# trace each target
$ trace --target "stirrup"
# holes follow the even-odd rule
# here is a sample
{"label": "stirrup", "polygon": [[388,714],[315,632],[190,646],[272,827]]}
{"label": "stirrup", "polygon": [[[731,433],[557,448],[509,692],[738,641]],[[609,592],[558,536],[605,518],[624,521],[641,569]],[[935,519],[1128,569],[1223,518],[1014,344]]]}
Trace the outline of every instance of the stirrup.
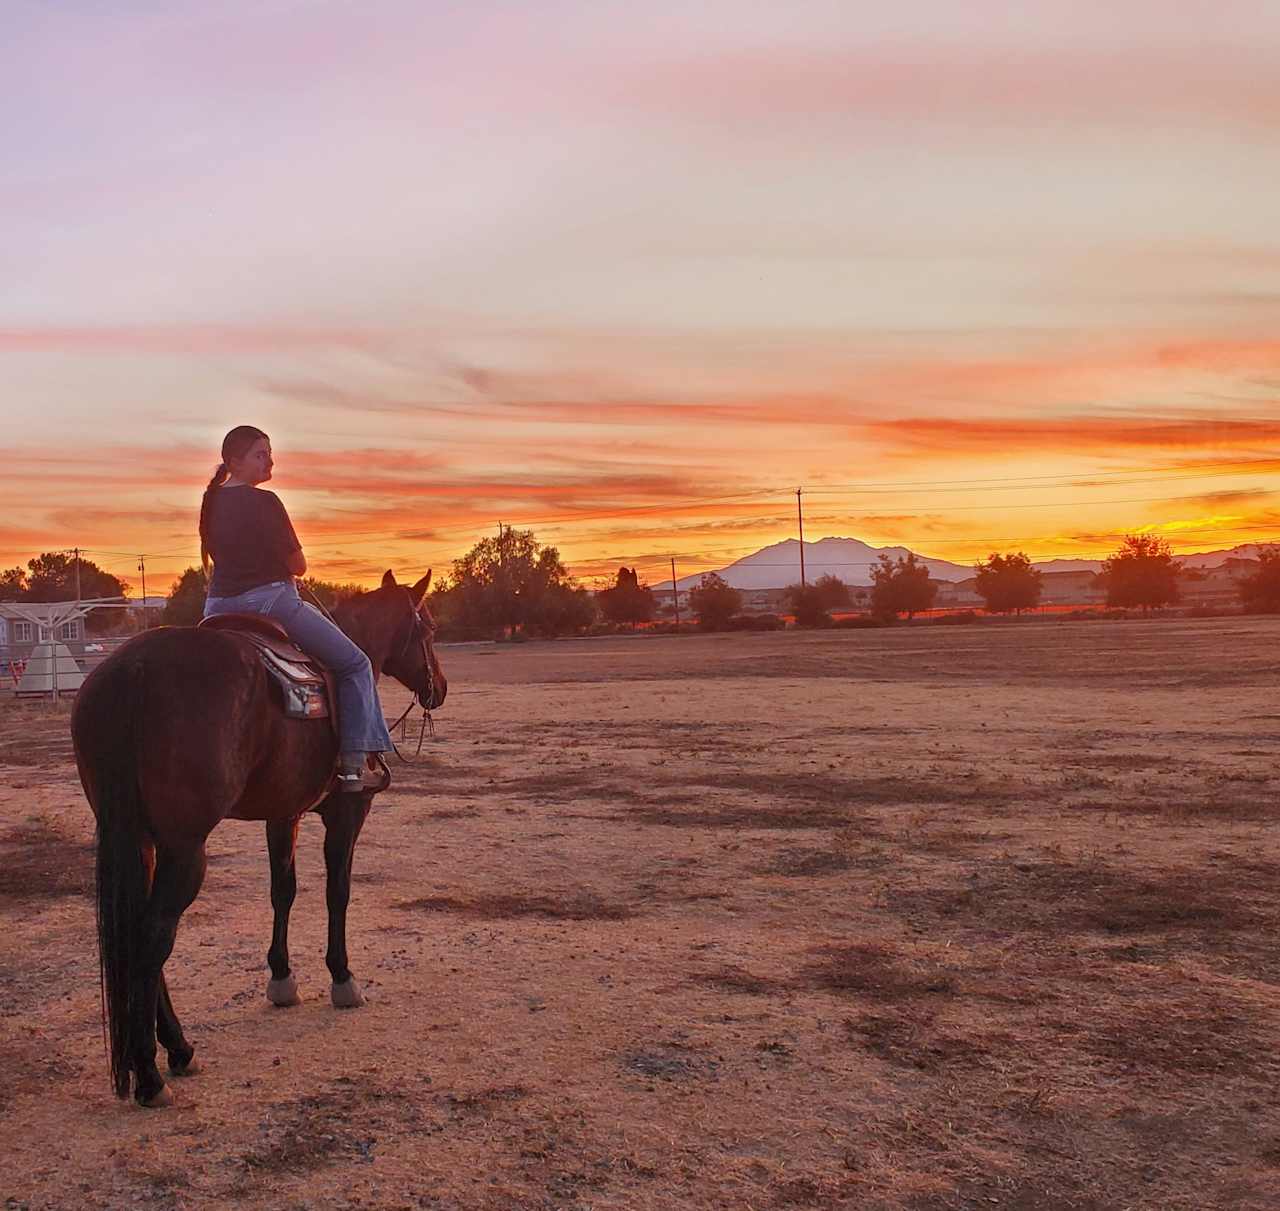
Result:
{"label": "stirrup", "polygon": [[367,765],[359,770],[338,770],[335,775],[334,786],[337,793],[352,793],[357,794],[366,792],[379,793],[387,789],[391,783],[391,777],[389,769],[381,754],[376,753],[370,755],[380,768],[376,771]]}

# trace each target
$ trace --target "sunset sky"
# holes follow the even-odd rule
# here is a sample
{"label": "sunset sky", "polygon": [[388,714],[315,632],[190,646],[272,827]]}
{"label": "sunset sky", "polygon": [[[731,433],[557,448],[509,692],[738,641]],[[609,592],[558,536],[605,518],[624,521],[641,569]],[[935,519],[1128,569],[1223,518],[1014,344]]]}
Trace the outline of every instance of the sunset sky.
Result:
{"label": "sunset sky", "polygon": [[6,437],[0,488],[0,568],[72,545],[136,584],[134,552],[147,553],[148,590],[161,591],[197,556],[196,509],[227,427],[252,422],[272,435],[282,496],[318,575],[346,581],[446,565],[500,521],[533,529],[588,580],[625,561],[652,579],[717,566],[794,533],[795,487],[806,488],[806,538],[847,535],[958,561],[1017,547],[1036,557],[1107,554],[1126,530],[1155,529],[1185,552],[1280,537],[1280,13],[1272,0],[883,3],[571,2],[243,0],[8,0],[0,61],[0,410]]}

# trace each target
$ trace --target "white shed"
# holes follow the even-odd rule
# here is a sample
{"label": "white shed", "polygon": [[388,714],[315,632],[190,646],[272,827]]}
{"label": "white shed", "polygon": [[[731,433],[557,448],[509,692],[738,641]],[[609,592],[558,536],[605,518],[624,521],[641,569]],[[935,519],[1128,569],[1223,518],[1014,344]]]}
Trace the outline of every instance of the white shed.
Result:
{"label": "white shed", "polygon": [[20,697],[30,695],[58,695],[77,692],[85,680],[85,673],[69,649],[62,643],[44,643],[36,646],[26,659],[14,691]]}

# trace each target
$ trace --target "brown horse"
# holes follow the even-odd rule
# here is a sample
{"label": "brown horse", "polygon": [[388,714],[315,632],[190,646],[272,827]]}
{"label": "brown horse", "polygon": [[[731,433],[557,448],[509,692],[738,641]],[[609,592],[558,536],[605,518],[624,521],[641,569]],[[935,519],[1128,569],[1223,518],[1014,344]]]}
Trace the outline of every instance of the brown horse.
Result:
{"label": "brown horse", "polygon": [[[328,793],[338,751],[330,720],[288,718],[251,642],[229,630],[164,626],[137,636],[91,673],[78,694],[70,725],[80,777],[96,819],[96,870],[99,952],[112,1081],[117,1095],[151,1107],[169,1105],[174,1097],[156,1067],[157,1038],[167,1051],[170,1073],[186,1076],[195,1070],[193,1055],[173,1008],[163,973],[181,915],[197,896],[206,868],[205,841],[224,818],[265,821],[270,862],[273,923],[268,997],[279,1006],[298,1002],[287,946],[288,920],[296,889],[294,849],[301,815],[316,809],[324,820],[329,924],[327,956],[335,1007],[357,1007],[363,1000],[347,964],[346,919],[354,845],[369,810],[373,793]],[[425,709],[442,705],[448,687],[432,646],[435,627],[425,603],[431,572],[412,587],[398,584],[389,570],[378,589],[350,600],[336,612],[336,622],[370,659],[375,675],[385,672],[414,692]]]}

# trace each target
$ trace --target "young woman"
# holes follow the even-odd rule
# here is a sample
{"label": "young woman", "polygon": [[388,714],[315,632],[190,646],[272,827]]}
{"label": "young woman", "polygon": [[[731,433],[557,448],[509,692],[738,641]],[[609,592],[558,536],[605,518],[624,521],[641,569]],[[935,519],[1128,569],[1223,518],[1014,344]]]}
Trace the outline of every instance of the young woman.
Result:
{"label": "young woman", "polygon": [[227,434],[221,446],[221,461],[203,495],[199,524],[202,562],[207,574],[211,558],[213,567],[204,616],[229,613],[262,614],[278,622],[298,646],[325,665],[337,680],[340,747],[339,789],[356,792],[363,789],[368,753],[393,751],[369,660],[362,650],[313,606],[300,600],[295,579],[306,573],[306,559],[283,504],[275,494],[258,486],[272,477],[273,461],[269,436],[253,426],[238,426]]}

